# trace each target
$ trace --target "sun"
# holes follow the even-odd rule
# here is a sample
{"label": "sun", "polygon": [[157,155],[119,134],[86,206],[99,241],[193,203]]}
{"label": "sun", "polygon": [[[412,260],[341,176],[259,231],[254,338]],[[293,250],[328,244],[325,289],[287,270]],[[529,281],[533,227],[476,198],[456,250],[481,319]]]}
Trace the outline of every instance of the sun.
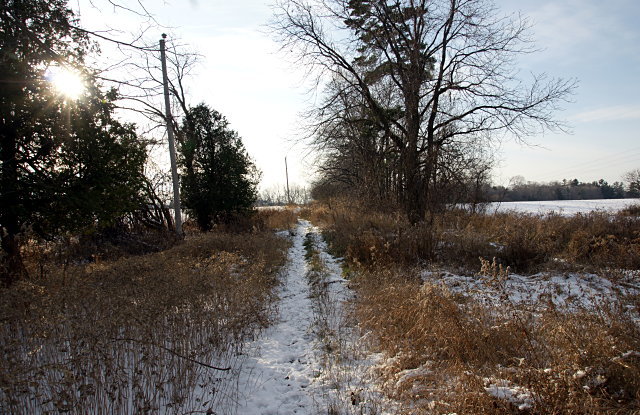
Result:
{"label": "sun", "polygon": [[82,95],[86,88],[82,77],[78,72],[71,69],[59,67],[49,68],[47,77],[57,91],[62,95],[73,100],[77,99]]}

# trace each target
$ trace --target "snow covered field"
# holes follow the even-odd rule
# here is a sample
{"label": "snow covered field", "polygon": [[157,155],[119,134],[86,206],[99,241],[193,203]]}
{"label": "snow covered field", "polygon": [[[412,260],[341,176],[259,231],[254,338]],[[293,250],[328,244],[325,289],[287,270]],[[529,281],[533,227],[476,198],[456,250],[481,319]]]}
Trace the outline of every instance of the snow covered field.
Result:
{"label": "snow covered field", "polygon": [[503,202],[496,202],[489,204],[488,213],[513,211],[537,214],[543,214],[553,212],[568,216],[578,213],[584,213],[596,210],[600,210],[614,212],[634,204],[640,204],[640,199],[602,199],[598,200],[569,200],[541,201]]}
{"label": "snow covered field", "polygon": [[540,273],[533,275],[525,275],[511,274],[499,282],[489,276],[483,275],[470,276],[466,275],[458,275],[446,272],[434,272],[426,271],[421,275],[424,281],[438,284],[442,283],[453,293],[473,297],[490,306],[500,306],[505,300],[515,305],[531,306],[530,309],[547,308],[549,304],[571,310],[578,308],[583,309],[593,309],[616,300],[620,294],[630,295],[635,294],[640,294],[640,271],[617,271],[617,280],[615,284],[609,279],[591,273],[570,273],[566,274],[548,273]]}

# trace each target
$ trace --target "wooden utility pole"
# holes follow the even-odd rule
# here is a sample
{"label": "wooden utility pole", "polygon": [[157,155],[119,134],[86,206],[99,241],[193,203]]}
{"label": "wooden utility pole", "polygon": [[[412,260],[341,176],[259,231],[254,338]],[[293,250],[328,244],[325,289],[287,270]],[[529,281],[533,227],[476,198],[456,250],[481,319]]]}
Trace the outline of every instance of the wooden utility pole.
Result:
{"label": "wooden utility pole", "polygon": [[286,178],[287,192],[287,196],[288,204],[289,204],[293,203],[291,202],[289,186],[288,171],[287,158],[285,155],[285,166]]}
{"label": "wooden utility pole", "polygon": [[175,225],[177,235],[183,235],[179,187],[179,179],[177,171],[177,167],[175,149],[175,144],[172,124],[171,123],[172,118],[171,113],[169,92],[165,50],[165,44],[166,34],[162,34],[162,38],[159,42],[160,44],[161,60],[163,76],[165,107],[165,114],[168,138],[173,186],[173,201],[175,217]]}

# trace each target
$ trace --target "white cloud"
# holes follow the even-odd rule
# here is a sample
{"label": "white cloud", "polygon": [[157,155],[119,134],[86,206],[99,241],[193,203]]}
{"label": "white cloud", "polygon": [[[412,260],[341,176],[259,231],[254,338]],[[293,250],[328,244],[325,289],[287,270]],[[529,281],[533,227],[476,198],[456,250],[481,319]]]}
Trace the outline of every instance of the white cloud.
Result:
{"label": "white cloud", "polygon": [[618,106],[606,107],[579,113],[571,117],[571,120],[577,122],[602,122],[611,121],[634,120],[640,120],[640,105],[627,105],[629,106],[620,105]]}

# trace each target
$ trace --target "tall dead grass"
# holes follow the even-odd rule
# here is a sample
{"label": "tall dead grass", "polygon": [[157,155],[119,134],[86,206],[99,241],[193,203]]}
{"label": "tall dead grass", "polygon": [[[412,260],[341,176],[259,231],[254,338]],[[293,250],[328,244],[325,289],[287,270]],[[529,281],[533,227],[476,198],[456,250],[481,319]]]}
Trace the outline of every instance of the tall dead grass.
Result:
{"label": "tall dead grass", "polygon": [[640,269],[640,218],[624,212],[613,214],[598,211],[574,216],[564,216],[554,213],[539,215],[512,212],[508,213],[479,214],[458,210],[449,211],[435,217],[432,223],[427,222],[411,225],[401,213],[379,212],[334,202],[330,208],[326,205],[314,205],[305,213],[311,220],[324,226],[324,234],[334,254],[345,258],[348,262],[365,268],[391,264],[412,266],[421,262],[433,262],[470,269],[477,267],[477,258],[494,259],[518,272],[534,272],[563,265],[566,269],[609,268]]}
{"label": "tall dead grass", "polygon": [[442,255],[445,260],[451,261],[458,257],[472,263],[479,256],[496,257],[503,263],[520,272],[534,271],[548,267],[558,267],[558,259],[570,266],[579,267],[640,269],[640,218],[623,212],[615,214],[599,211],[566,216],[555,213],[543,214],[531,214],[512,212],[487,215],[475,215],[460,211],[450,212],[443,217],[441,227],[444,245],[447,249],[443,249]]}
{"label": "tall dead grass", "polygon": [[259,230],[285,230],[293,228],[296,225],[298,217],[298,213],[296,213],[296,207],[284,207],[280,208],[264,208],[256,210],[252,219],[254,223],[255,228]]}
{"label": "tall dead grass", "polygon": [[[638,297],[622,296],[607,301],[597,300],[560,306],[544,297],[519,304],[512,303],[505,282],[510,269],[519,272],[595,270],[615,281],[619,269],[640,270],[640,220],[632,211],[614,214],[595,212],[567,217],[558,214],[534,215],[517,213],[473,214],[460,210],[446,212],[434,218],[433,222],[412,225],[400,214],[372,211],[334,202],[331,206],[314,206],[306,215],[323,223],[325,235],[334,255],[343,256],[357,294],[354,317],[361,327],[372,334],[374,348],[390,358],[375,369],[388,394],[402,402],[408,414],[458,413],[463,414],[615,414],[640,413],[640,334]],[[456,269],[473,274],[478,270],[478,258],[482,259],[483,271],[501,294],[497,303],[468,295],[451,293],[444,285],[423,283],[419,272],[427,265],[432,269]],[[588,309],[584,303],[597,305]]]}
{"label": "tall dead grass", "polygon": [[163,252],[111,261],[98,260],[85,264],[53,265],[27,259],[32,277],[0,292],[0,412],[22,414],[63,412],[80,414],[168,413],[207,413],[222,405],[231,405],[236,398],[232,381],[242,360],[242,343],[270,322],[275,287],[279,270],[286,258],[287,241],[268,232],[256,232],[247,234],[213,233],[189,236],[183,243]]}
{"label": "tall dead grass", "polygon": [[[602,304],[597,310],[549,308],[536,312],[509,302],[506,295],[501,305],[491,306],[470,297],[451,294],[444,286],[420,283],[417,279],[407,277],[403,271],[388,270],[362,274],[357,278],[358,296],[356,316],[362,327],[374,334],[378,348],[393,358],[377,369],[388,393],[405,404],[408,413],[531,414],[568,414],[635,413],[640,410],[640,330],[636,320],[637,301],[625,300],[615,304]],[[503,392],[501,398],[489,391],[511,390],[520,392],[520,397]]]}

